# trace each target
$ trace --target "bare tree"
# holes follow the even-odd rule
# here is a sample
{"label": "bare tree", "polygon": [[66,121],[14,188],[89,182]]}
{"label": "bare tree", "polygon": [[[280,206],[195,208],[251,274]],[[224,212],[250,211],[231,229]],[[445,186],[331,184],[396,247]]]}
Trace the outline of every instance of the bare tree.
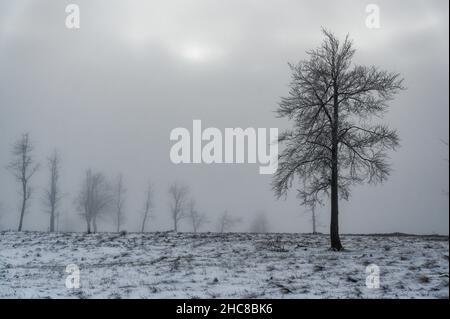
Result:
{"label": "bare tree", "polygon": [[204,224],[208,222],[208,221],[205,214],[203,213],[199,213],[196,208],[195,200],[192,199],[189,203],[188,215],[187,216],[189,219],[191,223],[193,228],[193,232],[196,233]]}
{"label": "bare tree", "polygon": [[55,231],[55,222],[58,205],[62,197],[59,186],[59,180],[60,160],[59,153],[55,150],[51,156],[47,159],[48,163],[48,167],[50,172],[49,187],[45,190],[44,195],[44,204],[47,208],[50,216],[50,225],[49,229],[51,233]]}
{"label": "bare tree", "polygon": [[309,59],[290,66],[292,71],[292,80],[288,97],[282,99],[277,110],[278,117],[285,117],[294,121],[294,128],[286,131],[279,136],[279,142],[286,146],[279,157],[279,166],[273,180],[273,187],[277,197],[286,196],[288,190],[292,185],[294,178],[298,178],[301,186],[297,193],[303,204],[312,205],[319,201],[322,194],[331,196],[331,221],[330,226],[331,248],[338,251],[343,248],[339,237],[338,220],[338,198],[348,199],[351,186],[364,182],[374,183],[383,182],[388,177],[390,170],[386,151],[390,149],[395,150],[399,144],[397,132],[382,124],[370,124],[371,117],[380,118],[389,107],[388,102],[403,88],[400,74],[382,71],[375,67],[353,65],[352,61],[355,51],[348,35],[342,43],[331,32],[324,30],[325,39],[319,48],[308,52]]}
{"label": "bare tree", "polygon": [[189,190],[187,186],[182,185],[176,184],[171,185],[169,189],[169,196],[171,201],[170,206],[170,211],[173,222],[174,230],[176,233],[178,230],[178,223],[182,218],[186,217],[185,213],[186,207],[186,201]]}
{"label": "bare tree", "polygon": [[87,232],[91,234],[92,228],[95,233],[98,229],[97,224],[97,219],[110,208],[112,199],[110,188],[103,174],[99,173],[93,173],[90,169],[87,170],[84,182],[80,192],[75,202],[78,209],[86,222],[87,228]]}
{"label": "bare tree", "polygon": [[32,192],[32,188],[30,185],[30,180],[39,168],[39,164],[36,163],[32,155],[34,148],[33,144],[31,141],[28,133],[24,133],[19,140],[16,141],[12,150],[13,159],[8,166],[8,168],[13,175],[20,184],[21,203],[20,216],[18,231],[22,231],[24,217],[29,199],[31,198]]}
{"label": "bare tree", "polygon": [[310,214],[310,218],[312,229],[312,234],[316,235],[317,234],[318,234],[317,230],[318,228],[323,226],[319,221],[317,215],[317,209],[316,205],[312,205],[308,208],[310,208],[306,213]]}
{"label": "bare tree", "polygon": [[141,228],[141,232],[144,232],[145,230],[146,223],[149,218],[153,218],[153,216],[151,210],[153,207],[153,188],[151,183],[149,182],[147,187],[145,204],[144,205],[144,211],[142,224]]}
{"label": "bare tree", "polygon": [[234,227],[236,223],[240,221],[240,219],[239,218],[235,218],[229,215],[228,211],[224,211],[219,217],[217,228],[220,233],[228,232]]}
{"label": "bare tree", "polygon": [[257,212],[254,218],[250,227],[250,232],[257,233],[268,233],[269,231],[269,224],[267,218],[266,213],[262,211],[258,212]]}
{"label": "bare tree", "polygon": [[124,221],[125,220],[124,215],[124,208],[126,189],[124,186],[123,180],[123,176],[120,174],[117,179],[117,181],[114,188],[114,205],[116,212],[116,231],[119,232],[120,228]]}

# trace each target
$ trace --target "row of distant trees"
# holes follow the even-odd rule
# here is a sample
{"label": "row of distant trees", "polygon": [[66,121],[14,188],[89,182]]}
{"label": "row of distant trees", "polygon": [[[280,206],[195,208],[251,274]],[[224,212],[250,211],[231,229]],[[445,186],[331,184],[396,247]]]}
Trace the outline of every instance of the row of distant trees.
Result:
{"label": "row of distant trees", "polygon": [[[104,174],[88,169],[85,173],[82,185],[74,200],[74,206],[85,222],[87,233],[98,232],[98,222],[106,217],[112,218],[117,232],[121,231],[125,221],[125,202],[127,190],[121,173],[113,182],[108,180]],[[21,202],[20,206],[18,231],[22,231],[24,219],[33,191],[30,181],[41,167],[34,157],[34,146],[28,133],[24,133],[13,145],[11,161],[7,167],[20,185]],[[192,227],[193,232],[197,232],[209,221],[206,215],[198,210],[195,200],[190,196],[188,187],[178,183],[174,183],[169,188],[168,193],[170,201],[169,213],[173,223],[173,230],[178,231],[181,220],[187,220]],[[49,215],[49,232],[55,232],[58,223],[60,203],[64,196],[60,187],[60,173],[61,161],[59,152],[55,151],[47,159],[46,164],[49,174],[48,184],[44,191],[43,201],[46,211]],[[153,206],[153,185],[148,182],[145,194],[140,231],[145,232],[148,222],[154,218]],[[229,232],[241,220],[224,211],[218,218],[217,227],[217,232]],[[259,212],[251,223],[250,232],[268,232],[268,224],[266,216],[263,212]]]}

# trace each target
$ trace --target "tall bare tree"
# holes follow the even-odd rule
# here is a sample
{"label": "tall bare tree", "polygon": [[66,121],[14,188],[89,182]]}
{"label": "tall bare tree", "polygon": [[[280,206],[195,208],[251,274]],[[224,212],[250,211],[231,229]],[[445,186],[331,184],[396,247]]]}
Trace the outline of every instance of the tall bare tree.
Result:
{"label": "tall bare tree", "polygon": [[87,233],[91,233],[91,231],[97,232],[98,230],[97,221],[100,216],[106,212],[107,212],[111,205],[112,199],[110,187],[102,173],[93,173],[89,168],[86,173],[83,185],[77,198],[76,199],[75,203],[83,218],[85,219],[87,227]]}
{"label": "tall bare tree", "polygon": [[123,180],[123,176],[120,174],[117,179],[116,183],[114,187],[114,206],[116,213],[116,231],[119,232],[120,228],[124,221],[125,220],[124,215],[124,209],[126,190]]}
{"label": "tall bare tree", "polygon": [[229,232],[240,220],[241,219],[233,217],[227,212],[229,211],[224,211],[219,217],[217,228],[218,232],[222,233],[227,232]]}
{"label": "tall bare tree", "polygon": [[380,70],[374,66],[368,67],[351,64],[355,51],[348,35],[342,43],[331,32],[323,30],[325,38],[320,48],[307,52],[309,58],[300,62],[296,65],[290,65],[292,73],[289,96],[282,99],[277,110],[278,117],[285,117],[294,122],[294,128],[286,131],[280,135],[279,142],[286,146],[279,157],[279,166],[273,180],[273,187],[277,197],[286,196],[288,190],[292,185],[294,178],[298,178],[301,186],[297,193],[303,204],[313,205],[320,200],[322,194],[331,196],[331,219],[330,226],[331,248],[338,251],[343,248],[339,237],[338,216],[338,207],[339,197],[348,200],[351,186],[364,182],[375,183],[382,182],[388,177],[390,170],[386,151],[390,149],[394,150],[399,144],[397,132],[382,124],[373,124],[370,120],[374,117],[380,118],[387,110],[389,102],[402,88],[402,79],[399,74]]}
{"label": "tall bare tree", "polygon": [[49,185],[44,194],[44,204],[47,208],[50,216],[50,225],[49,229],[51,233],[55,231],[55,223],[58,205],[62,197],[59,186],[60,157],[58,152],[55,150],[52,155],[48,159],[48,166],[50,173]]}
{"label": "tall bare tree", "polygon": [[28,133],[24,133],[19,140],[16,141],[12,150],[13,160],[9,163],[8,168],[13,175],[20,184],[21,204],[18,231],[22,231],[24,217],[29,199],[31,198],[32,192],[32,188],[30,185],[30,180],[39,168],[39,164],[36,163],[33,157],[33,153],[34,147]]}
{"label": "tall bare tree", "polygon": [[187,186],[181,185],[175,183],[170,186],[169,190],[170,204],[170,209],[171,217],[173,221],[174,231],[177,232],[178,230],[178,225],[180,220],[186,217],[186,203],[187,197],[189,190]]}
{"label": "tall bare tree", "polygon": [[196,209],[196,205],[195,200],[191,199],[189,203],[189,209],[188,207],[187,217],[190,221],[191,224],[193,228],[193,232],[196,233],[204,224],[208,222],[208,221],[205,214],[200,212]]}
{"label": "tall bare tree", "polygon": [[151,183],[149,182],[147,187],[146,196],[144,207],[143,219],[142,221],[141,232],[145,231],[146,224],[148,219],[154,217],[151,210],[152,210],[153,206],[153,188]]}

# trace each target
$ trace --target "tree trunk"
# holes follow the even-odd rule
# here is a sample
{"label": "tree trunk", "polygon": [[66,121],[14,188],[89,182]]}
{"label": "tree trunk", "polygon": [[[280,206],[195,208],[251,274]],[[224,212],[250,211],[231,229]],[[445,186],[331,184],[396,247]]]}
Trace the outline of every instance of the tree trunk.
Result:
{"label": "tree trunk", "polygon": [[23,193],[23,197],[22,202],[21,211],[19,224],[18,231],[22,231],[24,215],[26,206],[27,195],[26,184],[23,183],[22,189]]}
{"label": "tree trunk", "polygon": [[331,223],[330,228],[331,248],[334,250],[339,251],[343,248],[341,244],[339,233],[338,218],[338,191],[337,176],[336,171],[338,170],[333,170],[332,176],[331,195]]}
{"label": "tree trunk", "polygon": [[331,249],[333,250],[340,251],[344,247],[342,247],[339,235],[338,218],[338,175],[339,177],[338,168],[338,135],[339,123],[338,94],[336,86],[334,89],[334,108],[333,112],[332,135],[332,149],[331,160],[332,158],[331,169],[331,218],[330,229]]}
{"label": "tree trunk", "polygon": [[55,211],[54,207],[51,208],[50,219],[50,232],[54,232],[55,228]]}
{"label": "tree trunk", "polygon": [[174,222],[174,231],[177,232],[177,221],[175,217]]}
{"label": "tree trunk", "polygon": [[25,202],[27,201],[23,200],[22,205],[20,219],[19,224],[18,231],[22,231],[23,222],[25,209]]}
{"label": "tree trunk", "polygon": [[147,217],[147,213],[145,214],[144,215],[143,221],[142,223],[141,232],[143,233],[145,229],[145,226]]}
{"label": "tree trunk", "polygon": [[316,221],[315,210],[313,207],[312,212],[312,219],[313,229],[313,233],[314,235],[317,234],[316,229]]}
{"label": "tree trunk", "polygon": [[87,232],[89,235],[91,232],[91,224],[89,219],[87,218],[86,217]]}
{"label": "tree trunk", "polygon": [[97,233],[97,227],[96,218],[95,216],[92,220],[93,224],[93,229],[94,233]]}

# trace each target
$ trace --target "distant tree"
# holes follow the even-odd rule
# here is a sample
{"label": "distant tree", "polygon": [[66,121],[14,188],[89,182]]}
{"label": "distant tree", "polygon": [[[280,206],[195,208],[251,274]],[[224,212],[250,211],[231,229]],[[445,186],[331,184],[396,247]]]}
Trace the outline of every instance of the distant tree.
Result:
{"label": "distant tree", "polygon": [[235,225],[237,223],[241,220],[240,218],[236,218],[231,216],[228,212],[229,211],[224,211],[219,217],[217,228],[218,232],[222,233],[227,232],[229,232]]}
{"label": "distant tree", "polygon": [[150,219],[154,217],[151,210],[152,210],[153,206],[153,188],[151,183],[149,182],[147,187],[146,196],[144,207],[143,219],[142,221],[141,232],[144,232],[147,221],[150,217]]}
{"label": "distant tree", "polygon": [[33,153],[34,147],[31,141],[28,133],[24,133],[19,140],[16,141],[12,150],[13,160],[9,163],[8,168],[15,178],[20,184],[21,204],[18,231],[22,231],[24,217],[29,199],[31,198],[32,192],[32,188],[30,185],[30,180],[39,168],[39,164],[36,163],[33,157]]}
{"label": "distant tree", "polygon": [[317,234],[316,223],[316,217],[315,206],[312,206],[311,209],[311,218],[313,230],[312,234]]}
{"label": "distant tree", "polygon": [[173,222],[174,231],[177,232],[178,230],[178,225],[180,220],[186,217],[186,203],[187,197],[189,190],[187,186],[181,185],[175,183],[169,187],[169,195],[171,203],[170,204],[170,211]]}
{"label": "distant tree", "polygon": [[323,226],[319,221],[317,214],[317,206],[315,205],[311,205],[306,213],[310,214],[310,218],[312,229],[312,234],[318,234],[317,228],[318,230],[318,228]]}
{"label": "distant tree", "polygon": [[86,222],[87,228],[87,233],[91,233],[92,229],[95,233],[98,231],[97,220],[103,214],[111,207],[112,199],[110,187],[102,173],[93,173],[89,168],[86,173],[83,185],[75,202],[77,208]]}
{"label": "distant tree", "polygon": [[250,228],[250,232],[255,233],[268,233],[269,231],[269,225],[266,214],[265,212],[260,211],[255,215],[251,225]]}
{"label": "distant tree", "polygon": [[114,197],[113,202],[114,200],[114,205],[116,216],[116,231],[119,232],[120,228],[124,221],[125,220],[124,215],[124,207],[126,191],[123,180],[123,176],[120,174],[117,178],[116,184],[114,186],[113,195]]}
{"label": "distant tree", "polygon": [[288,97],[282,99],[277,112],[279,117],[284,117],[294,121],[294,128],[286,131],[280,135],[279,142],[284,144],[285,148],[280,155],[278,168],[273,180],[273,187],[277,197],[286,196],[293,183],[294,178],[298,178],[301,186],[297,193],[303,204],[312,205],[321,201],[321,195],[331,195],[331,221],[330,226],[331,248],[338,251],[343,248],[339,237],[338,218],[338,198],[349,199],[350,187],[361,182],[377,183],[386,180],[390,171],[390,166],[387,160],[387,150],[396,149],[399,144],[397,132],[382,124],[371,124],[370,119],[374,117],[379,118],[388,110],[388,102],[403,88],[400,74],[383,71],[373,66],[369,67],[353,65],[352,61],[355,51],[351,40],[347,36],[342,43],[331,32],[324,30],[325,39],[320,47],[308,52],[309,59],[290,66],[292,71],[292,80]]}
{"label": "distant tree", "polygon": [[55,231],[55,221],[57,209],[60,201],[62,197],[59,186],[60,157],[56,149],[51,156],[47,159],[48,163],[48,167],[50,175],[48,188],[44,192],[44,203],[50,216],[50,225],[49,229],[51,233]]}
{"label": "distant tree", "polygon": [[192,199],[189,203],[189,208],[187,213],[187,217],[190,221],[193,228],[193,232],[196,233],[204,224],[208,222],[205,214],[204,213],[200,213],[197,211],[195,201]]}

